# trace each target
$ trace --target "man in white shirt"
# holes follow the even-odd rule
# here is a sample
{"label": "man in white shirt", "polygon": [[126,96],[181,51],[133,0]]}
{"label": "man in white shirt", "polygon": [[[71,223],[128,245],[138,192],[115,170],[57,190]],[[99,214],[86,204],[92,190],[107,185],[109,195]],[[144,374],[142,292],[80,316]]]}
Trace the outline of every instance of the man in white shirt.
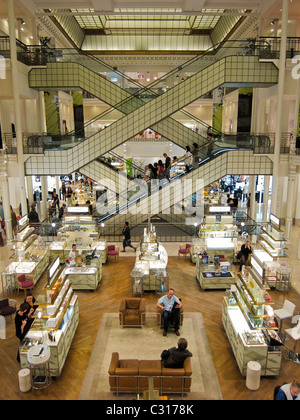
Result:
{"label": "man in white shirt", "polygon": [[163,336],[167,336],[169,329],[170,323],[172,319],[172,314],[174,318],[174,330],[176,335],[178,336],[180,335],[179,331],[179,327],[180,315],[179,311],[182,305],[181,301],[174,295],[174,289],[170,288],[167,294],[163,296],[159,299],[157,303],[157,307],[163,310],[164,328]]}
{"label": "man in white shirt", "polygon": [[76,265],[76,259],[75,261],[76,255],[76,244],[73,244],[72,247],[71,252],[70,250],[68,258],[67,262],[68,262],[70,267],[75,267]]}

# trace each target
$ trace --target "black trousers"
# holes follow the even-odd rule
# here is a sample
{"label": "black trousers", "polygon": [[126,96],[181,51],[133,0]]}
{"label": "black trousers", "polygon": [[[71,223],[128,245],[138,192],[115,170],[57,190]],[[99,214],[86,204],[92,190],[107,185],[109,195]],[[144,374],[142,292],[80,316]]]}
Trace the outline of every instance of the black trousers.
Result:
{"label": "black trousers", "polygon": [[180,308],[173,308],[172,311],[163,311],[164,331],[167,332],[168,332],[171,324],[174,324],[174,331],[178,331],[179,330],[180,316]]}

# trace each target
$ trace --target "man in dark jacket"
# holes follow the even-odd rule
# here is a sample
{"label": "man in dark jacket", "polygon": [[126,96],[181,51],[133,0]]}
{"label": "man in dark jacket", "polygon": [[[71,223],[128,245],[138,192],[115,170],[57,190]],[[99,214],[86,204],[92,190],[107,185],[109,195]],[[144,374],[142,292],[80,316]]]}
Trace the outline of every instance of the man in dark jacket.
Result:
{"label": "man in dark jacket", "polygon": [[163,366],[167,368],[182,368],[183,366],[184,360],[188,357],[192,357],[192,353],[188,350],[187,349],[188,341],[184,338],[180,338],[178,341],[178,347],[173,347],[168,350],[164,350],[161,355]]}
{"label": "man in dark jacket", "polygon": [[125,222],[122,232],[123,237],[124,235],[123,244],[123,250],[120,252],[125,252],[126,245],[134,249],[135,252],[136,250],[136,248],[132,246],[131,241],[131,236],[130,232],[129,223],[127,222]]}

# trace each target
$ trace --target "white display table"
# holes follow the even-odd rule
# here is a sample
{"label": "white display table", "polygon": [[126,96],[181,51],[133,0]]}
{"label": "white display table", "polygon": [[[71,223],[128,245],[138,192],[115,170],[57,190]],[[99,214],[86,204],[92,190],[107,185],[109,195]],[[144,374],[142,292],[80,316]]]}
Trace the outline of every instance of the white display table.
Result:
{"label": "white display table", "polygon": [[100,281],[101,281],[101,276],[99,271],[97,267],[70,267],[65,269],[65,273],[68,277],[70,281],[71,285],[74,290],[96,290]]}

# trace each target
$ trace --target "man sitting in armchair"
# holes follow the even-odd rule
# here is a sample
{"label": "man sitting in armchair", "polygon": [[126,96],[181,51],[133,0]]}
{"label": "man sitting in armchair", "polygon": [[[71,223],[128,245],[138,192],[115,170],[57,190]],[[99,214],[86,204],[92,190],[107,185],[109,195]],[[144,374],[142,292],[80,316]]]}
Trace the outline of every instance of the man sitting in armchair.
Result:
{"label": "man sitting in armchair", "polygon": [[193,356],[191,352],[187,349],[188,343],[186,339],[184,338],[180,338],[177,343],[177,347],[173,347],[167,350],[164,350],[161,355],[161,360],[164,367],[169,368],[182,368],[183,366],[184,361],[187,357],[191,357]]}
{"label": "man sitting in armchair", "polygon": [[180,316],[180,309],[182,305],[181,301],[174,295],[174,289],[170,288],[167,294],[163,296],[159,299],[157,303],[157,307],[163,310],[163,314],[164,326],[163,336],[167,336],[168,331],[169,333],[169,328],[171,321],[174,321],[174,330],[176,335],[179,336],[180,334],[179,330]]}

